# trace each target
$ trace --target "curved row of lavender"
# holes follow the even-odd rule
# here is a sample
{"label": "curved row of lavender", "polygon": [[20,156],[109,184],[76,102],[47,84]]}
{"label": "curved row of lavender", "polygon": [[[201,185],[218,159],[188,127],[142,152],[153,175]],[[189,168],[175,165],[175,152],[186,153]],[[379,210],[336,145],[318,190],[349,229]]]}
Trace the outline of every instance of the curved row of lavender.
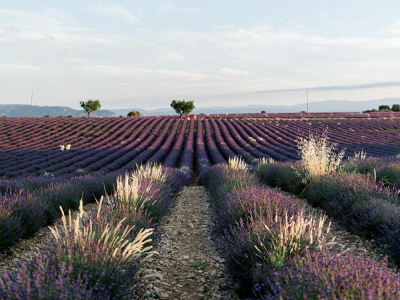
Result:
{"label": "curved row of lavender", "polygon": [[106,192],[111,194],[116,183],[116,174],[110,173],[102,176],[90,175],[78,176],[70,178],[60,177],[33,177],[6,179],[0,180],[0,252],[3,252],[16,243],[21,239],[29,238],[42,227],[51,224],[61,216],[60,205],[65,211],[78,208],[80,199],[85,204],[93,202]]}
{"label": "curved row of lavender", "polygon": [[[241,299],[372,299],[398,299],[400,295],[400,274],[387,267],[387,259],[381,262],[360,258],[348,253],[340,255],[336,252],[329,252],[325,247],[319,248],[317,233],[318,222],[302,229],[307,231],[295,240],[288,239],[283,241],[281,236],[286,215],[291,222],[305,218],[301,212],[302,208],[297,199],[285,195],[280,191],[264,186],[255,175],[245,171],[236,171],[226,165],[212,166],[205,177],[204,183],[211,196],[214,243],[225,262],[227,272],[232,276],[236,284],[235,288]],[[299,247],[284,243],[284,241],[296,242]],[[311,240],[307,238],[312,231],[315,237]]]}
{"label": "curved row of lavender", "polygon": [[[106,239],[100,238],[110,232],[119,232],[116,237],[129,227],[133,228],[123,239],[120,243],[133,242],[143,229],[155,229],[150,236],[152,246],[160,241],[159,225],[162,217],[170,211],[178,193],[183,186],[183,179],[181,174],[174,169],[162,167],[161,172],[165,178],[161,179],[151,178],[142,178],[138,190],[138,196],[147,198],[151,194],[151,200],[132,199],[132,201],[126,201],[116,194],[111,196],[110,201],[104,203],[96,218],[91,220],[90,227],[96,236],[92,243],[80,239],[73,236],[64,238],[69,243],[66,247],[62,240],[57,240],[54,245],[50,245],[32,262],[21,265],[16,272],[6,272],[0,278],[0,299],[6,299],[129,299],[142,299],[147,288],[141,283],[141,279],[138,275],[138,271],[142,263],[139,257],[133,259],[112,249]],[[84,221],[81,226],[89,226],[88,220]],[[117,239],[111,243],[119,243]],[[81,186],[74,185],[75,189]]]}
{"label": "curved row of lavender", "polygon": [[264,182],[273,187],[278,187],[294,194],[301,194],[314,206],[318,206],[325,210],[330,217],[335,219],[353,233],[366,238],[375,240],[377,245],[383,249],[382,254],[388,255],[389,259],[400,267],[400,202],[399,198],[400,186],[400,161],[396,158],[368,158],[364,160],[347,162],[341,166],[339,172],[326,176],[322,176],[317,180],[311,182],[307,185],[299,176],[302,172],[302,168],[299,164],[287,163],[279,163],[260,167],[257,173]]}
{"label": "curved row of lavender", "polygon": [[[179,129],[188,125],[191,121],[172,117],[137,117],[133,118],[99,118],[95,119],[67,118],[50,119],[46,118],[0,118],[0,177],[22,177],[47,174],[56,176],[67,175],[71,176],[88,173],[98,173],[105,174],[112,172],[122,173],[146,162],[161,163],[171,167],[178,167],[185,151],[183,169],[187,172],[193,172],[193,164],[196,159],[194,141],[198,122],[192,121],[193,136]],[[259,158],[272,158],[277,161],[298,160],[296,139],[300,136],[308,136],[309,132],[321,134],[326,128],[331,142],[337,142],[339,149],[346,148],[345,159],[354,155],[354,151],[365,150],[369,156],[393,156],[399,153],[398,127],[400,129],[400,119],[317,119],[309,120],[253,118],[198,118],[203,122],[206,153],[212,165],[222,163],[233,157],[240,156],[249,164],[255,164]],[[72,145],[71,150],[61,152],[58,147],[62,143]]]}

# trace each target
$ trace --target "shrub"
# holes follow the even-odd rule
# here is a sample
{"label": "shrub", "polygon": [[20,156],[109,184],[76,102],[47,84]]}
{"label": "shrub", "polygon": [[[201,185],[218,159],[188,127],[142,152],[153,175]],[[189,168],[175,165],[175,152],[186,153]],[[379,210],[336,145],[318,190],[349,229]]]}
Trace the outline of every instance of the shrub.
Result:
{"label": "shrub", "polygon": [[141,116],[141,113],[138,111],[132,111],[128,113],[127,116],[128,117],[137,117]]}

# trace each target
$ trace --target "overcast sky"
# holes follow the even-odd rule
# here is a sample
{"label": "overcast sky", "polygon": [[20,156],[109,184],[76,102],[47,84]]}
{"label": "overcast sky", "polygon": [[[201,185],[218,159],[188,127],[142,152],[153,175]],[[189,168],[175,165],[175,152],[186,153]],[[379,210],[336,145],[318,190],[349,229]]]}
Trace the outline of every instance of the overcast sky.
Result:
{"label": "overcast sky", "polygon": [[309,101],[338,100],[370,100],[400,97],[400,8],[398,0],[369,1],[365,0],[305,1],[266,0],[194,1],[101,1],[71,0],[67,1],[1,0],[0,5],[0,104],[30,104],[32,91],[34,105],[68,106],[78,110],[80,101],[99,99],[104,109],[130,108],[150,109],[168,107],[172,100],[194,100],[197,107],[261,104],[272,105],[278,104],[289,105],[306,102],[306,89],[309,89]]}

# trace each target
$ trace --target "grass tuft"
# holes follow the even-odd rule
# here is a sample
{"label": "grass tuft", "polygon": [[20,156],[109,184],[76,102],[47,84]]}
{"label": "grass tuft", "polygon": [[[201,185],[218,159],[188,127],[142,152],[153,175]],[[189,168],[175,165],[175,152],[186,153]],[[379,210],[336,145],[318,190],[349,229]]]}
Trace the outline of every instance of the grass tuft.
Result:
{"label": "grass tuft", "polygon": [[240,158],[241,157],[236,156],[235,158],[229,158],[228,162],[230,167],[231,168],[236,171],[240,170],[247,171],[249,170],[249,167],[245,161]]}
{"label": "grass tuft", "polygon": [[327,243],[325,233],[329,233],[331,224],[330,222],[326,228],[324,225],[326,220],[326,216],[320,217],[316,220],[313,215],[310,219],[304,218],[304,213],[302,210],[295,216],[293,216],[288,219],[287,213],[285,213],[284,223],[280,217],[278,220],[278,215],[275,216],[275,222],[277,225],[277,231],[272,231],[265,223],[264,226],[270,234],[270,240],[268,245],[263,244],[259,236],[260,244],[264,251],[261,251],[255,244],[255,248],[261,253],[269,253],[268,261],[274,268],[281,268],[288,259],[293,258],[296,254],[304,257],[306,249],[319,250],[324,246],[334,244],[335,237]]}
{"label": "grass tuft", "polygon": [[301,162],[305,167],[309,175],[303,180],[308,181],[315,181],[321,176],[335,173],[345,153],[345,149],[343,149],[339,152],[337,152],[336,143],[332,144],[328,142],[328,138],[325,130],[321,136],[317,135],[309,134],[309,140],[300,136],[297,140],[298,153],[301,157]]}

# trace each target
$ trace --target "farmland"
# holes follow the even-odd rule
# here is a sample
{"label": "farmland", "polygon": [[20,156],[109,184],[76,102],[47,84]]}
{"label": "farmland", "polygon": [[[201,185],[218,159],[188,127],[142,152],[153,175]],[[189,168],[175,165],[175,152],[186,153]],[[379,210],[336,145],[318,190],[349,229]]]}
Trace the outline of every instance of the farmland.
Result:
{"label": "farmland", "polygon": [[[0,118],[0,176],[4,178],[35,176],[45,174],[71,176],[79,174],[94,173],[106,174],[111,172],[122,173],[146,162],[159,163],[185,171],[189,178],[195,168],[201,170],[202,164],[207,166],[223,163],[229,159],[239,155],[249,164],[254,164],[258,158],[271,158],[278,161],[298,160],[296,139],[299,136],[308,136],[308,132],[321,134],[326,129],[331,142],[337,142],[339,149],[345,149],[345,159],[358,151],[364,150],[371,156],[392,156],[399,153],[400,119],[306,119],[242,118],[200,118],[182,121],[174,117],[143,117],[139,118],[96,118],[89,119],[79,118]],[[59,145],[68,143],[72,145],[69,151],[60,151]]]}
{"label": "farmland", "polygon": [[[209,196],[210,212],[203,212],[210,221],[212,239],[224,262],[225,273],[233,278],[235,290],[241,298],[274,299],[304,299],[303,294],[311,299],[319,295],[328,299],[365,299],[366,294],[375,299],[398,299],[400,295],[400,275],[388,267],[385,260],[379,262],[361,258],[351,253],[337,255],[321,241],[318,231],[326,228],[321,217],[310,223],[298,201],[298,197],[321,209],[352,233],[374,242],[394,265],[400,265],[400,221],[399,217],[400,164],[397,156],[400,152],[400,120],[393,113],[382,118],[361,114],[342,113],[338,114],[273,114],[205,115],[183,120],[174,116],[118,118],[0,118],[0,255],[23,239],[29,238],[42,227],[53,224],[62,214],[60,210],[76,209],[108,194],[108,201],[88,225],[82,216],[75,221],[75,233],[80,232],[79,223],[86,227],[78,237],[83,237],[90,231],[87,239],[74,237],[72,229],[64,228],[65,234],[58,234],[56,246],[46,251],[40,262],[48,267],[38,270],[35,263],[24,266],[0,279],[0,299],[45,299],[50,296],[58,299],[108,299],[140,298],[146,287],[140,279],[138,258],[149,250],[132,251],[131,257],[119,248],[111,249],[103,235],[109,227],[114,228],[113,234],[118,235],[119,226],[127,229],[122,236],[131,242],[128,249],[144,249],[144,244],[160,245],[166,224],[162,222],[171,212],[185,185],[203,185]],[[308,138],[310,133],[320,135],[324,134],[344,152],[343,162],[335,172],[310,178],[306,165],[302,164],[297,141],[299,137]],[[293,228],[302,228],[300,235],[283,238],[285,232],[293,233]],[[200,194],[203,204],[194,203],[200,216],[201,206],[209,206]],[[362,151],[367,152],[367,158],[353,156]],[[184,215],[190,215],[190,204],[186,204]],[[69,150],[60,150],[60,144],[72,146]],[[134,279],[129,286],[125,283],[127,275]],[[151,234],[153,241],[144,241]],[[107,264],[101,263],[106,256]],[[41,294],[44,289],[50,294]],[[231,162],[240,158],[237,164]]]}

